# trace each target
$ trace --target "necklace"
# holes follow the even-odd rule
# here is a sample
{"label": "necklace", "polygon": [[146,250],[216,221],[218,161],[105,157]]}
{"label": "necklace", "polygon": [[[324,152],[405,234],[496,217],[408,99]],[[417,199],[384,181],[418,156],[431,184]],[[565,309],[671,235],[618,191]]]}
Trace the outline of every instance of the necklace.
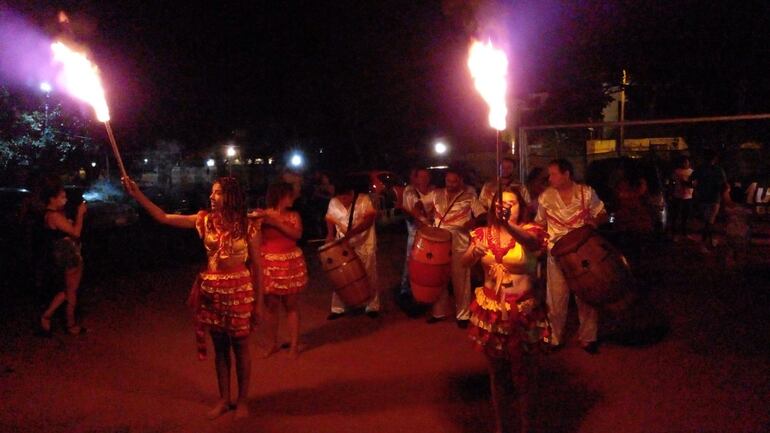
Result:
{"label": "necklace", "polygon": [[511,248],[512,248],[516,245],[516,241],[513,237],[509,240],[508,244],[504,246],[501,245],[500,232],[498,227],[496,234],[494,227],[489,227],[486,236],[487,240],[487,244],[490,250],[493,254],[497,263],[503,263],[503,258]]}

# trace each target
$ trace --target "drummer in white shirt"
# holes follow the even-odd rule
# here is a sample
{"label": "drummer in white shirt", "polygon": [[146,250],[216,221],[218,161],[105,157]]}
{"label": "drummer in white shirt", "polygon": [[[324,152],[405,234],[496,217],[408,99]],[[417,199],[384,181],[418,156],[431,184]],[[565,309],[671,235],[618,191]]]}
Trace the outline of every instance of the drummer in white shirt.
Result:
{"label": "drummer in white shirt", "polygon": [[409,184],[405,189],[403,195],[402,209],[406,215],[407,234],[406,259],[401,281],[399,295],[403,301],[411,300],[412,295],[409,278],[408,265],[416,231],[422,225],[431,225],[434,211],[433,206],[433,195],[434,187],[430,182],[430,174],[427,168],[416,168]]}
{"label": "drummer in white shirt", "polygon": [[[474,218],[485,212],[478,200],[474,189],[465,186],[462,171],[450,167],[447,171],[445,177],[445,188],[437,189],[432,192],[434,212],[434,226],[450,231],[452,235],[451,281],[455,299],[455,311],[458,327],[467,328],[470,317],[471,286],[470,279],[470,269],[464,266],[461,259],[470,242],[470,230],[474,225]],[[448,289],[444,289],[437,302],[433,304],[431,315],[427,320],[429,324],[444,320],[450,309]]]}
{"label": "drummer in white shirt", "polygon": [[[325,219],[327,223],[327,243],[343,237],[347,237],[351,246],[362,262],[366,271],[372,292],[372,296],[366,307],[366,314],[373,319],[379,317],[380,305],[380,297],[377,282],[376,255],[376,236],[375,229],[376,211],[369,196],[348,179],[337,186],[334,197],[330,201]],[[332,296],[331,311],[327,319],[334,320],[340,317],[345,313],[346,307],[335,291]],[[352,228],[348,230],[350,211],[354,206]]]}
{"label": "drummer in white shirt", "polygon": [[[539,204],[535,222],[547,228],[548,235],[547,280],[547,295],[548,317],[551,323],[553,333],[551,342],[557,349],[564,346],[563,336],[568,310],[570,292],[562,271],[551,254],[551,250],[556,242],[572,230],[587,225],[596,227],[605,220],[607,216],[602,202],[590,186],[577,183],[573,180],[574,168],[567,159],[557,159],[549,162],[548,169],[550,186],[540,196],[538,200]],[[598,328],[598,313],[596,309],[576,296],[580,326],[578,332],[581,346],[587,353],[594,354],[598,352],[597,334]]]}

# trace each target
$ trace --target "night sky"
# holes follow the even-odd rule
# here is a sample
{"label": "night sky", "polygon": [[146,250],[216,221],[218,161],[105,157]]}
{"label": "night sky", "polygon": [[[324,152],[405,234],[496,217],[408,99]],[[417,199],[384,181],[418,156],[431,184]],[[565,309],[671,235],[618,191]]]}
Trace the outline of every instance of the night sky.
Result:
{"label": "night sky", "polygon": [[770,89],[764,74],[770,69],[770,16],[765,2],[633,1],[616,2],[578,1],[463,2],[458,0],[431,1],[237,2],[194,2],[40,1],[10,2],[10,6],[26,18],[55,35],[57,10],[68,11],[77,39],[91,49],[103,73],[117,133],[128,149],[139,149],[159,139],[177,139],[193,150],[236,137],[246,147],[269,150],[292,144],[310,150],[324,147],[332,157],[394,163],[442,135],[468,149],[485,148],[495,137],[486,124],[486,108],[473,89],[465,64],[470,37],[476,33],[502,40],[510,56],[513,94],[550,91],[551,103],[531,121],[583,121],[596,118],[601,106],[602,83],[618,83],[622,68],[630,69],[640,103],[628,107],[634,118],[767,112]]}

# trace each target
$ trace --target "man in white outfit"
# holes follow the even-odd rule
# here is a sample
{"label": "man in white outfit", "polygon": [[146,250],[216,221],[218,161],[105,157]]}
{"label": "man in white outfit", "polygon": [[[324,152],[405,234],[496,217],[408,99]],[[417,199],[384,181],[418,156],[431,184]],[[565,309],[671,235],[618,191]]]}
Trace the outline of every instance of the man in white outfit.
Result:
{"label": "man in white outfit", "polygon": [[[574,170],[571,163],[564,159],[558,159],[550,162],[548,168],[550,186],[540,196],[535,222],[546,227],[549,235],[547,265],[547,297],[548,315],[552,328],[552,344],[557,348],[564,347],[563,336],[568,310],[570,292],[563,274],[550,252],[555,243],[570,231],[586,225],[598,226],[606,217],[603,203],[591,187],[577,183],[573,179]],[[597,334],[598,326],[598,313],[596,309],[576,296],[580,326],[578,332],[581,346],[587,353],[594,354],[598,352]]]}
{"label": "man in white outfit", "polygon": [[[451,168],[446,172],[445,181],[445,188],[433,190],[434,226],[451,231],[452,240],[451,281],[454,293],[457,325],[462,328],[467,328],[470,317],[469,307],[471,298],[470,269],[462,264],[461,259],[470,242],[470,231],[474,224],[474,218],[483,213],[474,190],[465,186],[462,175],[458,170]],[[446,288],[433,306],[428,323],[435,323],[444,319],[450,310],[449,295]]]}
{"label": "man in white outfit", "polygon": [[[373,295],[366,307],[366,314],[370,317],[375,318],[379,317],[380,305],[380,300],[377,282],[376,255],[376,237],[374,224],[376,219],[376,211],[368,194],[362,193],[354,194],[354,186],[349,185],[340,185],[335,195],[330,201],[325,219],[327,223],[327,242],[347,236],[350,244],[364,265]],[[331,312],[327,319],[332,320],[339,318],[344,314],[346,307],[337,294],[333,291],[331,305]],[[352,229],[348,227],[350,212],[354,206]],[[354,197],[356,202],[353,207]]]}

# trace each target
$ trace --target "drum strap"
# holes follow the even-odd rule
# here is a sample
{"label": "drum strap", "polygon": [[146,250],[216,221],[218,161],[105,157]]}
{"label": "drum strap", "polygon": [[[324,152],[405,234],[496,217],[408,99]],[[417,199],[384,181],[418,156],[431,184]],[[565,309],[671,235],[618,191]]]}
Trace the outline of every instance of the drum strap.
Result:
{"label": "drum strap", "polygon": [[[450,212],[456,202],[459,198],[465,191],[461,191],[458,195],[454,197],[452,201],[447,208],[446,212],[443,214],[436,227],[440,227],[442,223],[446,217]],[[446,195],[447,191],[445,188],[445,193]]]}
{"label": "drum strap", "polygon": [[346,228],[346,235],[350,230],[353,222],[355,207],[358,196],[358,192],[355,192],[351,206],[349,215],[348,224]]}
{"label": "drum strap", "polygon": [[569,219],[563,220],[550,213],[546,211],[547,218],[553,221],[562,226],[569,228],[578,228],[574,226],[581,220],[584,220],[588,212],[588,208],[585,202],[585,192],[584,187],[580,184],[581,202],[581,210],[576,214]]}

